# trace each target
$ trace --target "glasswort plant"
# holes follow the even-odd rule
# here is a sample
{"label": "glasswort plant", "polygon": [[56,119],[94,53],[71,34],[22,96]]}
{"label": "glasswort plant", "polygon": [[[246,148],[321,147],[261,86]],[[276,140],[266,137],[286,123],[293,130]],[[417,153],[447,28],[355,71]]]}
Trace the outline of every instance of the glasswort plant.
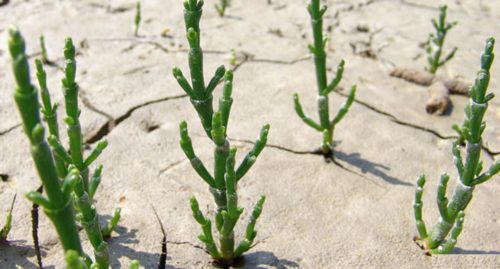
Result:
{"label": "glasswort plant", "polygon": [[426,51],[428,55],[427,59],[429,66],[425,69],[432,74],[436,73],[437,69],[445,64],[453,58],[457,50],[456,46],[442,61],[441,58],[443,51],[443,45],[447,34],[449,30],[455,26],[458,22],[446,23],[447,7],[448,6],[444,5],[440,7],[440,12],[438,20],[434,19],[431,20],[433,26],[436,32],[435,34],[430,33],[426,45]]}
{"label": "glasswort plant", "polygon": [[[101,229],[93,198],[101,179],[102,166],[98,166],[94,173],[90,177],[89,172],[90,166],[108,145],[106,140],[100,141],[94,150],[85,158],[83,154],[83,141],[79,119],[80,111],[78,104],[78,86],[75,80],[76,71],[75,50],[71,38],[65,40],[64,56],[66,61],[62,83],[65,99],[66,116],[65,120],[69,141],[69,152],[62,146],[59,140],[59,130],[56,116],[57,104],[52,105],[46,82],[46,74],[40,61],[36,60],[37,76],[41,92],[41,108],[38,99],[38,92],[29,80],[29,69],[24,49],[24,41],[17,29],[11,28],[9,46],[14,63],[14,73],[16,78],[17,86],[14,96],[23,121],[24,129],[32,145],[32,155],[48,198],[37,192],[32,191],[26,195],[31,201],[40,205],[56,227],[65,252],[72,250],[85,259],[88,266],[93,262],[83,253],[77,231],[73,209],[77,211],[76,218],[85,231],[94,249],[96,268],[109,268],[108,248],[104,238],[110,236],[120,217],[120,208],[116,209],[113,217],[107,228]],[[45,141],[44,128],[40,119],[40,111],[49,129],[49,137]]]}
{"label": "glasswort plant", "polygon": [[47,195],[46,198],[32,191],[27,194],[28,199],[32,200],[43,207],[45,213],[53,223],[55,227],[62,245],[65,252],[72,250],[76,252],[79,256],[84,256],[77,229],[71,198],[72,185],[76,179],[74,174],[69,174],[61,181],[58,177],[52,153],[48,144],[45,138],[45,132],[40,117],[38,95],[37,89],[31,84],[24,40],[19,31],[15,28],[9,28],[9,48],[13,61],[13,69],[16,85],[14,96],[23,124],[24,131],[29,139],[31,146],[31,152],[34,163]]}
{"label": "glasswort plant", "polygon": [[316,71],[318,94],[317,100],[318,104],[318,110],[320,122],[318,123],[304,114],[299,98],[299,96],[296,92],[293,97],[294,101],[295,110],[299,117],[309,126],[323,133],[323,142],[321,148],[321,152],[326,160],[333,160],[333,140],[334,130],[336,126],[343,118],[348,111],[354,100],[356,91],[356,86],[352,86],[349,96],[334,118],[330,120],[329,111],[329,102],[328,95],[337,88],[342,78],[345,62],[342,60],[338,66],[335,78],[327,85],[327,77],[326,56],[325,47],[328,39],[323,36],[323,17],[327,9],[326,5],[320,8],[320,0],[312,0],[308,5],[308,10],[311,18],[314,40],[314,44],[309,44],[309,51],[313,54]]}
{"label": "glasswort plant", "polygon": [[[255,225],[261,213],[265,200],[265,196],[260,197],[250,216],[244,239],[236,247],[235,242],[234,228],[244,210],[238,206],[236,187],[238,182],[248,171],[254,163],[266,144],[269,129],[269,125],[265,125],[261,130],[260,135],[254,146],[237,169],[235,169],[235,161],[236,149],[231,147],[226,135],[232,102],[233,74],[231,70],[226,71],[223,65],[218,68],[209,83],[205,86],[203,74],[203,54],[200,44],[200,33],[199,22],[202,15],[203,0],[184,0],[184,17],[189,45],[189,67],[191,75],[191,85],[186,79],[179,68],[173,67],[173,74],[179,84],[189,96],[192,104],[197,111],[206,134],[215,143],[214,158],[214,171],[213,175],[208,171],[200,159],[196,156],[189,136],[186,122],[180,123],[180,144],[183,151],[200,177],[209,185],[209,189],[213,196],[217,207],[215,219],[215,225],[219,235],[219,247],[215,242],[212,233],[212,222],[200,211],[198,202],[195,197],[191,197],[191,207],[195,220],[202,226],[202,234],[198,237],[205,245],[210,255],[220,264],[224,266],[229,266],[246,251],[250,249],[256,236]],[[223,93],[219,101],[218,112],[213,110],[212,93],[223,77],[224,79]]]}
{"label": "glasswort plant", "polygon": [[[482,135],[486,127],[483,117],[488,106],[488,102],[495,97],[493,93],[487,93],[490,76],[490,68],[494,58],[493,49],[495,39],[491,38],[487,40],[485,49],[481,57],[481,69],[478,73],[476,80],[470,91],[470,101],[465,110],[465,119],[462,127],[454,126],[455,130],[459,133],[459,137],[453,144],[452,152],[454,156],[454,162],[458,172],[458,181],[452,197],[449,202],[446,196],[446,191],[449,177],[445,172],[441,177],[437,193],[437,202],[441,219],[434,226],[429,235],[422,217],[422,209],[423,205],[422,198],[424,185],[426,180],[424,175],[420,176],[417,182],[417,187],[414,204],[414,211],[417,229],[419,234],[418,240],[423,242],[424,248],[432,254],[446,254],[452,251],[462,230],[464,219],[464,212],[472,197],[473,191],[476,186],[487,181],[500,171],[500,161],[495,162],[487,171],[482,173],[483,165],[480,156],[482,145]],[[464,163],[460,149],[460,143],[462,139],[466,141],[466,155]]]}

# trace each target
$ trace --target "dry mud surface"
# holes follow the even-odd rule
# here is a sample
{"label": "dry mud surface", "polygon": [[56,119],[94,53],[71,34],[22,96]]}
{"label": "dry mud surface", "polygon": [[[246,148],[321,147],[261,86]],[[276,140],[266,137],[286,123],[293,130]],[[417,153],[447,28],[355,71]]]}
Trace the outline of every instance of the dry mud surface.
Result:
{"label": "dry mud surface", "polygon": [[[467,211],[464,230],[452,255],[426,257],[411,239],[416,233],[413,217],[414,184],[418,175],[427,173],[428,181],[424,195],[424,215],[428,225],[438,220],[435,193],[440,173],[447,170],[453,178],[449,185],[453,189],[456,172],[452,162],[451,147],[454,133],[449,126],[462,120],[466,97],[452,95],[453,109],[444,117],[425,114],[426,88],[388,76],[394,66],[423,68],[426,62],[424,51],[419,45],[431,30],[430,18],[437,16],[439,4],[449,4],[449,18],[460,22],[447,38],[446,47],[459,46],[456,58],[438,72],[451,77],[458,76],[471,83],[479,67],[479,57],[488,36],[500,37],[500,5],[495,1],[460,0],[448,1],[414,0],[330,1],[324,25],[331,37],[328,47],[328,65],[334,70],[341,57],[347,61],[342,87],[358,84],[357,100],[336,131],[336,158],[341,166],[325,163],[320,156],[308,154],[320,143],[320,135],[302,123],[293,110],[292,93],[298,91],[307,114],[316,118],[314,68],[306,45],[311,39],[309,20],[304,1],[273,0],[270,5],[264,0],[234,0],[226,18],[218,18],[211,0],[207,2],[202,22],[202,45],[205,50],[205,73],[210,76],[218,65],[228,63],[230,49],[235,49],[240,57],[235,75],[234,102],[228,134],[239,149],[239,161],[251,147],[261,125],[271,123],[269,145],[239,187],[240,203],[248,213],[260,194],[266,194],[268,198],[258,225],[257,245],[246,256],[246,268],[500,268],[500,178],[479,186]],[[169,72],[175,64],[188,73],[181,0],[142,0],[143,22],[138,39],[133,36],[134,1],[13,1],[0,8],[0,173],[8,176],[8,180],[0,183],[0,215],[2,222],[14,194],[18,194],[9,244],[0,246],[0,268],[36,268],[30,228],[30,203],[21,195],[39,185],[29,153],[29,145],[19,125],[19,119],[12,100],[13,82],[7,48],[7,26],[17,24],[26,38],[28,53],[34,57],[39,55],[38,36],[44,34],[50,59],[60,66],[64,36],[72,36],[78,48],[78,81],[81,87],[82,119],[86,140],[91,145],[106,135],[110,146],[99,159],[105,168],[102,184],[96,196],[98,210],[106,220],[116,206],[121,206],[123,219],[110,244],[112,268],[126,267],[132,259],[139,259],[145,268],[156,268],[161,247],[161,232],[152,208],[156,208],[168,234],[168,268],[212,268],[196,237],[200,229],[191,216],[188,198],[195,194],[204,210],[213,210],[212,199],[205,185],[190,166],[179,147],[178,124],[184,118],[189,124],[195,149],[207,165],[211,165],[212,144],[205,137],[191,104]],[[486,164],[492,163],[500,152],[500,98],[495,98],[488,111],[483,158]],[[51,223],[41,215],[40,237],[45,268],[63,268],[62,251]],[[49,87],[56,101],[63,102],[59,82],[62,75],[58,68],[48,66]],[[491,90],[498,95],[500,61],[493,63]],[[331,98],[334,111],[346,98],[334,92]],[[167,38],[159,34],[166,28],[170,29]],[[241,221],[237,233],[241,235],[245,221]]]}

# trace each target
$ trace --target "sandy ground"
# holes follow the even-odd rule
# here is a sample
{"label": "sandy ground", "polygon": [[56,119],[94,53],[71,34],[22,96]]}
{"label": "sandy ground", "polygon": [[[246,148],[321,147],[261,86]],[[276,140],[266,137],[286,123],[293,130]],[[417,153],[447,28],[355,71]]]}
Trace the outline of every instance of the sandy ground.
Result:
{"label": "sandy ground", "polygon": [[[416,233],[412,207],[415,180],[422,172],[429,176],[424,197],[424,216],[429,226],[437,220],[435,193],[440,173],[446,171],[456,177],[451,155],[452,123],[462,122],[466,97],[452,95],[453,107],[448,116],[438,117],[425,114],[426,88],[388,76],[394,66],[423,68],[426,62],[424,51],[419,45],[431,30],[430,18],[437,16],[439,4],[448,3],[450,19],[460,22],[450,33],[445,47],[459,46],[456,58],[439,71],[441,75],[458,76],[471,83],[479,67],[479,57],[488,36],[499,36],[500,4],[490,1],[461,0],[451,1],[412,0],[330,1],[324,24],[330,35],[328,65],[334,70],[341,58],[346,60],[343,88],[358,84],[357,100],[336,131],[336,158],[343,167],[325,163],[320,156],[307,154],[320,144],[321,136],[301,122],[293,110],[292,95],[297,90],[307,113],[316,119],[314,69],[306,46],[311,37],[308,15],[303,1],[273,0],[271,6],[265,1],[234,0],[226,18],[219,18],[209,0],[202,21],[202,45],[205,50],[205,70],[208,77],[220,63],[227,65],[231,49],[235,49],[240,57],[235,76],[234,102],[228,134],[239,150],[238,161],[250,148],[262,124],[271,123],[269,145],[239,187],[240,203],[248,213],[260,194],[266,194],[268,199],[258,225],[258,243],[246,256],[247,268],[500,268],[500,263],[500,180],[494,180],[477,188],[466,214],[465,227],[453,255],[427,257],[411,240]],[[175,64],[188,73],[181,0],[143,1],[143,22],[138,39],[133,36],[134,1],[38,1],[13,1],[0,9],[0,173],[8,176],[8,180],[0,183],[0,216],[4,215],[14,194],[18,194],[8,245],[0,245],[0,268],[36,268],[30,233],[30,204],[21,196],[39,185],[29,153],[29,147],[12,100],[13,82],[7,48],[7,28],[11,23],[19,26],[27,41],[27,49],[32,58],[39,56],[38,36],[44,34],[50,59],[60,66],[64,36],[72,36],[78,48],[78,81],[81,87],[82,119],[86,141],[91,145],[106,135],[110,146],[99,160],[105,167],[102,184],[96,196],[99,213],[107,220],[115,207],[122,207],[123,218],[110,246],[112,268],[126,267],[132,259],[139,259],[145,268],[155,268],[159,258],[162,237],[152,207],[156,208],[168,234],[168,263],[171,268],[211,268],[210,259],[199,247],[201,243],[195,238],[200,229],[191,216],[188,199],[192,195],[198,197],[203,209],[213,210],[213,202],[206,186],[190,167],[178,145],[178,123],[187,119],[196,152],[211,167],[212,144],[205,137],[191,104],[169,72]],[[483,160],[489,165],[500,152],[500,98],[495,98],[488,111]],[[50,222],[43,215],[39,226],[45,268],[63,268],[62,251]],[[56,101],[63,102],[59,82],[62,75],[58,68],[48,66],[49,86]],[[490,90],[498,94],[500,63],[494,62]],[[335,92],[331,97],[332,111],[336,110],[345,98]],[[236,230],[241,237],[245,221],[241,221]],[[170,29],[167,38],[159,34],[166,28]]]}

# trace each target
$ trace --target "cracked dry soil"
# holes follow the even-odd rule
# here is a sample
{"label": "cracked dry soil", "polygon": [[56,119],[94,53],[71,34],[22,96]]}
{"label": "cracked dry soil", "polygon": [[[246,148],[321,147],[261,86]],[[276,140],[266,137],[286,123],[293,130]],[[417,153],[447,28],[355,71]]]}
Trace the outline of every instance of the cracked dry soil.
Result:
{"label": "cracked dry soil", "polygon": [[[246,210],[236,233],[241,236],[247,215],[260,193],[269,197],[258,225],[257,245],[245,257],[245,268],[493,268],[500,265],[499,180],[493,180],[478,188],[466,214],[464,230],[453,255],[426,257],[411,239],[416,234],[412,207],[415,180],[422,172],[428,176],[428,183],[424,195],[424,216],[429,226],[438,219],[434,197],[440,173],[446,171],[456,178],[451,152],[453,133],[450,124],[462,121],[466,97],[452,96],[453,109],[444,118],[425,114],[426,88],[388,76],[393,67],[424,68],[426,55],[419,46],[431,29],[430,18],[436,16],[439,4],[449,4],[449,20],[459,20],[459,25],[449,33],[445,46],[459,46],[456,57],[439,72],[471,83],[479,66],[478,59],[487,36],[499,37],[500,5],[494,1],[370,0],[330,1],[324,26],[331,38],[327,48],[330,77],[341,58],[347,60],[342,87],[358,84],[357,100],[336,131],[335,158],[339,165],[325,163],[319,155],[310,154],[319,144],[321,136],[303,124],[293,110],[292,93],[298,91],[307,114],[316,117],[314,67],[306,47],[312,36],[304,1],[260,1],[234,0],[226,18],[219,18],[211,5],[206,5],[202,22],[202,45],[205,51],[205,72],[208,77],[220,63],[227,65],[231,48],[239,54],[234,86],[234,103],[228,131],[232,144],[238,147],[238,161],[249,150],[262,124],[271,123],[269,144],[239,187],[240,203]],[[212,200],[206,186],[190,167],[178,145],[178,124],[182,119],[188,122],[195,149],[207,166],[211,166],[212,145],[205,137],[194,109],[169,72],[175,64],[188,73],[181,0],[151,0],[142,2],[143,23],[138,38],[133,37],[134,1],[114,0],[103,4],[95,0],[65,2],[44,0],[35,2],[4,1],[0,10],[0,175],[9,179],[0,183],[0,218],[7,211],[14,194],[18,194],[9,245],[0,247],[0,268],[37,268],[31,237],[30,214],[31,204],[21,197],[26,191],[36,189],[39,184],[12,99],[13,80],[6,45],[8,24],[17,24],[23,32],[31,60],[39,55],[38,36],[44,34],[49,57],[55,64],[46,68],[53,100],[62,101],[60,86],[63,39],[72,35],[79,52],[77,80],[81,87],[80,99],[85,140],[90,146],[104,136],[110,144],[99,160],[104,166],[103,182],[96,196],[98,210],[106,220],[116,206],[122,207],[122,220],[110,243],[112,268],[126,267],[132,259],[139,259],[145,268],[155,268],[158,263],[163,235],[152,207],[156,209],[167,234],[169,268],[210,268],[211,264],[196,238],[200,228],[191,217],[188,198],[195,194],[206,211],[213,211]],[[487,166],[500,154],[500,99],[494,99],[486,115],[488,126],[484,139],[483,158]],[[44,266],[60,268],[64,265],[59,243],[50,221],[41,213],[39,234]],[[490,90],[498,94],[500,63],[494,62]],[[331,95],[332,111],[346,99],[343,91]],[[166,27],[171,30],[164,38],[160,34]],[[88,242],[84,240],[86,250],[90,251]]]}

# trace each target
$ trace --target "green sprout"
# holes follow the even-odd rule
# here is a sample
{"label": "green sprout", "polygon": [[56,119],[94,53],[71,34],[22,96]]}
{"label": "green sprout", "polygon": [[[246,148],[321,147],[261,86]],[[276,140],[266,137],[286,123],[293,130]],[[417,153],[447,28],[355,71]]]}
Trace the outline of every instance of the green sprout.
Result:
{"label": "green sprout", "polygon": [[233,70],[235,69],[237,65],[237,61],[238,59],[237,54],[235,49],[231,49],[230,52],[229,64],[232,68]]}
{"label": "green sprout", "polygon": [[8,235],[12,227],[12,214],[16,198],[16,195],[14,195],[9,212],[7,214],[4,226],[0,230],[0,242],[3,241],[7,240]]}
{"label": "green sprout", "polygon": [[137,38],[141,20],[141,5],[140,1],[137,1],[136,6],[136,11],[134,21],[134,26],[135,26],[134,30],[134,34]]}
{"label": "green sprout", "polygon": [[45,64],[49,64],[51,63],[49,59],[48,60],[47,52],[45,44],[44,37],[42,34],[39,38],[40,44],[41,54],[40,54],[42,62]]}
{"label": "green sprout", "polygon": [[426,45],[426,51],[428,55],[428,67],[425,69],[432,74],[436,73],[437,69],[445,64],[453,58],[457,50],[456,46],[442,61],[441,58],[443,51],[443,45],[447,34],[449,30],[455,26],[458,22],[446,23],[447,7],[448,6],[444,5],[439,8],[440,12],[438,20],[434,19],[431,20],[433,26],[436,32],[435,34],[430,33]]}
{"label": "green sprout", "polygon": [[[248,172],[267,143],[269,125],[265,125],[261,130],[260,135],[253,148],[247,155],[239,166],[235,170],[235,161],[236,149],[231,147],[226,134],[232,102],[233,74],[231,70],[226,71],[223,65],[218,69],[206,87],[203,75],[203,54],[200,44],[200,32],[199,23],[202,13],[203,0],[185,0],[184,5],[185,21],[189,46],[189,65],[191,76],[191,85],[186,79],[179,68],[173,67],[173,74],[179,84],[188,95],[199,116],[206,134],[215,144],[214,157],[214,174],[210,173],[194,151],[186,122],[180,123],[180,143],[181,147],[197,174],[209,185],[209,189],[213,196],[217,207],[215,215],[215,225],[219,235],[219,247],[215,242],[212,232],[212,222],[200,211],[198,202],[195,197],[191,197],[191,207],[195,220],[202,226],[202,234],[197,238],[204,243],[209,254],[219,263],[228,267],[237,258],[250,249],[256,236],[255,225],[261,213],[265,199],[264,195],[260,197],[250,217],[244,239],[239,244],[235,246],[234,228],[243,212],[243,208],[238,207],[237,191],[237,183]],[[219,110],[214,113],[212,93],[223,77],[224,78],[223,93],[219,100]]]}
{"label": "green sprout", "polygon": [[218,3],[215,4],[215,7],[219,15],[219,16],[223,17],[225,13],[226,8],[230,6],[230,0],[218,0]]}
{"label": "green sprout", "polygon": [[308,5],[308,10],[311,18],[314,40],[314,44],[309,44],[309,49],[313,55],[315,64],[318,93],[317,101],[318,103],[318,110],[320,122],[318,123],[309,117],[305,115],[300,102],[298,92],[293,95],[295,111],[298,115],[307,125],[323,134],[323,141],[320,152],[322,153],[326,160],[333,160],[333,145],[334,131],[336,126],[344,117],[348,111],[354,100],[356,91],[356,85],[352,86],[348,98],[339,110],[336,116],[330,120],[329,111],[329,102],[328,95],[337,88],[342,78],[345,64],[343,59],[338,66],[335,78],[328,84],[327,79],[326,54],[325,49],[328,39],[323,36],[323,17],[327,9],[326,5],[320,8],[320,0],[312,0]]}
{"label": "green sprout", "polygon": [[[40,60],[35,61],[39,85],[41,93],[41,102],[39,102],[37,88],[31,84],[29,76],[29,68],[25,52],[25,43],[19,31],[15,28],[10,28],[9,48],[13,59],[13,67],[17,85],[14,96],[20,114],[23,121],[24,130],[31,143],[32,155],[47,197],[35,191],[30,192],[26,195],[29,200],[41,206],[56,228],[65,252],[72,250],[80,257],[84,259],[87,266],[91,266],[92,262],[83,252],[76,227],[76,219],[85,231],[94,249],[96,268],[109,268],[109,257],[107,243],[103,240],[103,236],[109,236],[110,230],[101,229],[93,198],[101,179],[102,165],[98,165],[91,177],[88,170],[92,164],[107,146],[107,140],[100,141],[90,154],[85,158],[83,154],[83,137],[79,120],[80,112],[78,105],[78,85],[75,81],[76,70],[75,51],[72,40],[68,37],[65,41],[64,55],[65,59],[64,77],[62,83],[65,99],[67,133],[69,140],[69,151],[64,148],[59,139],[59,129],[56,116],[57,104],[52,105],[47,87],[46,74]],[[40,114],[46,122],[49,130],[49,136],[45,140],[45,132]],[[120,215],[118,208],[110,225],[115,227]]]}
{"label": "green sprout", "polygon": [[[473,191],[476,186],[487,181],[500,171],[500,161],[495,162],[487,171],[482,173],[483,165],[480,156],[482,145],[482,135],[487,125],[483,120],[489,101],[495,97],[493,93],[486,94],[490,78],[490,68],[494,58],[493,50],[494,44],[494,38],[489,38],[486,42],[486,46],[481,58],[481,69],[478,74],[475,82],[470,91],[470,101],[465,110],[465,118],[462,127],[454,126],[454,129],[458,131],[460,137],[453,143],[452,152],[454,156],[454,162],[458,172],[458,181],[451,200],[446,197],[446,191],[449,177],[446,173],[442,174],[437,193],[437,202],[440,214],[439,222],[435,224],[429,235],[422,217],[422,209],[423,205],[422,198],[424,185],[426,180],[424,175],[420,176],[417,182],[417,189],[414,204],[414,212],[419,238],[423,243],[425,248],[432,254],[446,254],[452,251],[463,228],[464,212],[472,197]],[[466,152],[465,163],[461,155],[460,146],[461,137],[466,143]]]}

